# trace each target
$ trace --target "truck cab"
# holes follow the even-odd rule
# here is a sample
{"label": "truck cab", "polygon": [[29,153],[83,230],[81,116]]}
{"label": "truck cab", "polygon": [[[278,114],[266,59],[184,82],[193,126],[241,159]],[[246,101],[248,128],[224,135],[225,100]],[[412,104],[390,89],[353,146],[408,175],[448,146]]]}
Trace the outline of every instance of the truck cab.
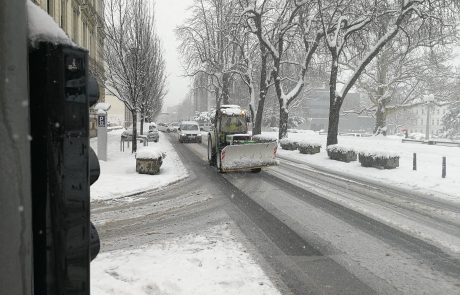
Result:
{"label": "truck cab", "polygon": [[245,170],[248,169],[254,172],[259,172],[262,167],[276,165],[277,163],[276,156],[277,142],[267,143],[257,143],[252,140],[252,136],[248,131],[248,125],[250,121],[249,112],[236,105],[222,105],[216,112],[212,122],[215,124],[215,128],[208,133],[208,158],[210,165],[217,167],[220,172]]}

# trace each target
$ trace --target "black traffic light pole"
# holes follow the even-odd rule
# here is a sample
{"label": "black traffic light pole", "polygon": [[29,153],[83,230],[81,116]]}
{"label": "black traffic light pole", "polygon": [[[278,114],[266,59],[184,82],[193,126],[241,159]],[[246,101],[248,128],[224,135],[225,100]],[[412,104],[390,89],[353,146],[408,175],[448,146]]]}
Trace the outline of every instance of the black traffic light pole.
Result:
{"label": "black traffic light pole", "polygon": [[[90,290],[89,265],[99,249],[99,241],[94,228],[90,223],[90,185],[98,176],[98,162],[89,145],[89,107],[97,101],[98,97],[97,83],[88,76],[88,52],[83,49],[67,45],[54,44],[47,42],[40,42],[36,47],[30,48],[29,55],[31,134],[33,138],[31,143],[32,167],[32,189],[34,264],[34,294],[58,295],[88,295]],[[89,173],[95,169],[90,165],[91,160],[95,161],[97,168],[95,177]]]}
{"label": "black traffic light pole", "polygon": [[25,1],[0,1],[0,294],[32,294],[32,259],[31,206],[31,188],[29,124],[27,69],[27,29]]}

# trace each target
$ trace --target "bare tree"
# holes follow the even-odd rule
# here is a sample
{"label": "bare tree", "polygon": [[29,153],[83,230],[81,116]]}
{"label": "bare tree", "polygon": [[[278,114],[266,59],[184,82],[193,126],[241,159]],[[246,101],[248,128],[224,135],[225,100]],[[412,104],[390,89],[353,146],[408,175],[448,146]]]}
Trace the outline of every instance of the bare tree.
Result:
{"label": "bare tree", "polygon": [[244,29],[240,24],[237,9],[234,1],[216,0],[195,0],[193,6],[191,7],[192,15],[185,23],[177,28],[177,34],[181,40],[180,50],[184,58],[185,70],[188,76],[194,76],[200,73],[204,73],[210,77],[211,91],[215,93],[216,97],[216,105],[224,104],[228,104],[229,100],[229,89],[233,76],[241,63],[241,54],[240,47],[235,40],[235,36],[243,33]]}
{"label": "bare tree", "polygon": [[[270,75],[274,85],[279,104],[279,138],[287,137],[288,122],[289,116],[288,110],[290,105],[302,91],[305,84],[305,77],[323,34],[315,19],[317,15],[317,10],[313,1],[297,1],[293,0],[277,1],[264,0],[262,1],[247,1],[245,12],[248,17],[248,24],[252,31],[258,38],[259,42],[269,53],[273,62],[273,68]],[[297,68],[297,73],[294,78],[283,76],[283,69]],[[261,96],[265,97],[266,93],[264,88],[268,88],[267,79],[261,79]]]}
{"label": "bare tree", "polygon": [[[365,93],[369,98],[369,104],[359,110],[348,110],[344,112],[372,113],[375,118],[374,134],[386,134],[386,125],[387,117],[397,112],[406,110],[423,103],[422,99],[425,94],[432,94],[439,102],[450,100],[453,94],[449,89],[454,82],[454,71],[450,64],[452,60],[452,50],[449,45],[459,40],[455,29],[448,29],[440,30],[431,26],[430,21],[426,22],[428,27],[422,29],[418,26],[404,27],[404,34],[400,34],[386,44],[381,51],[362,73],[355,85],[358,90]],[[380,23],[372,24],[371,31],[379,33],[382,27],[386,29],[390,24],[388,19],[382,19]],[[352,70],[357,66],[357,59],[348,61],[344,59],[343,66]]]}
{"label": "bare tree", "polygon": [[159,44],[158,37],[155,32],[153,7],[148,0],[107,0],[105,4],[105,44],[104,57],[107,67],[107,90],[123,102],[132,115],[133,120],[132,153],[137,151],[137,127],[138,113],[152,94],[151,86],[164,84],[164,75],[158,75],[154,68],[162,58]]}
{"label": "bare tree", "polygon": [[146,61],[148,64],[149,73],[147,76],[148,80],[144,81],[142,85],[142,101],[139,108],[141,119],[141,129],[140,134],[143,134],[143,124],[146,118],[150,121],[154,119],[158,114],[160,112],[163,105],[163,99],[167,93],[166,84],[165,61],[163,55],[160,41],[156,35],[149,44],[148,53],[149,57]]}
{"label": "bare tree", "polygon": [[[427,20],[431,20],[431,27],[446,28],[441,15],[451,7],[442,0],[421,0],[371,1],[364,0],[360,1],[333,1],[317,0],[327,48],[328,48],[331,62],[330,73],[330,107],[327,145],[336,144],[338,132],[340,110],[345,97],[358,80],[366,68],[391,40],[395,38],[401,31],[405,32],[405,28],[413,26],[423,29]],[[337,85],[340,72],[340,68],[348,50],[356,53],[352,55],[359,60],[354,68],[347,72],[348,79],[344,84],[343,88],[339,91]],[[377,34],[370,33],[368,29],[372,23],[378,23],[389,20],[389,25],[380,29]]]}

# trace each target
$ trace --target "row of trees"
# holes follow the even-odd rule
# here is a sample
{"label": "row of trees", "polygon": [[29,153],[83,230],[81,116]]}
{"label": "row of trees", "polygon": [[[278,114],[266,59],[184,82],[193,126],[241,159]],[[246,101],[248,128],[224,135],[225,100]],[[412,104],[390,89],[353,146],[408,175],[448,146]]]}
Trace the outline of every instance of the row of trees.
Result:
{"label": "row of trees", "polygon": [[106,89],[123,102],[132,115],[133,133],[132,152],[137,151],[137,131],[138,113],[141,117],[141,135],[143,132],[143,123],[145,119],[152,120],[161,110],[166,92],[166,81],[165,62],[162,51],[160,40],[155,29],[154,16],[154,10],[151,0],[105,0],[105,38],[104,59],[106,63]]}
{"label": "row of trees", "polygon": [[[274,91],[278,106],[279,138],[287,137],[289,111],[312,81],[327,78],[329,86],[329,102],[330,106],[327,145],[337,143],[340,112],[374,112],[376,119],[376,133],[386,127],[386,116],[397,109],[406,108],[422,103],[420,99],[427,92],[444,101],[454,99],[456,93],[452,90],[458,80],[458,76],[446,62],[451,60],[450,46],[458,42],[458,5],[455,1],[437,0],[210,0],[194,0],[190,17],[176,31],[182,43],[180,47],[187,74],[192,77],[205,73],[209,78],[207,87],[215,96],[217,106],[228,103],[231,83],[239,78],[247,87],[255,120],[253,134],[260,134],[268,91]],[[343,103],[352,88],[358,89],[369,97],[369,105],[360,110],[341,110]]]}

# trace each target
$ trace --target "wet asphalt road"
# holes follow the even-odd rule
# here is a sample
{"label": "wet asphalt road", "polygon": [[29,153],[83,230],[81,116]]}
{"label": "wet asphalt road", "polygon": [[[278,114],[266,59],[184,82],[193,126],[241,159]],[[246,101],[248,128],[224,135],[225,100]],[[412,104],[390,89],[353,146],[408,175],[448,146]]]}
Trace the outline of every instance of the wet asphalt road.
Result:
{"label": "wet asphalt road", "polygon": [[[172,136],[170,139],[190,174],[189,178],[165,190],[136,196],[135,201],[121,198],[110,202],[94,203],[92,211],[94,220],[98,226],[103,244],[102,251],[132,247],[201,230],[217,224],[227,223],[278,288],[282,294],[460,294],[460,268],[458,258],[430,244],[321,197],[320,195],[298,185],[292,185],[289,175],[281,177],[275,171],[294,171],[294,167],[279,167],[272,172],[220,174],[206,163],[206,150],[202,144],[178,144]],[[296,173],[307,179],[315,179],[315,175],[302,175],[301,170]],[[451,219],[447,229],[455,231],[455,222]]]}

